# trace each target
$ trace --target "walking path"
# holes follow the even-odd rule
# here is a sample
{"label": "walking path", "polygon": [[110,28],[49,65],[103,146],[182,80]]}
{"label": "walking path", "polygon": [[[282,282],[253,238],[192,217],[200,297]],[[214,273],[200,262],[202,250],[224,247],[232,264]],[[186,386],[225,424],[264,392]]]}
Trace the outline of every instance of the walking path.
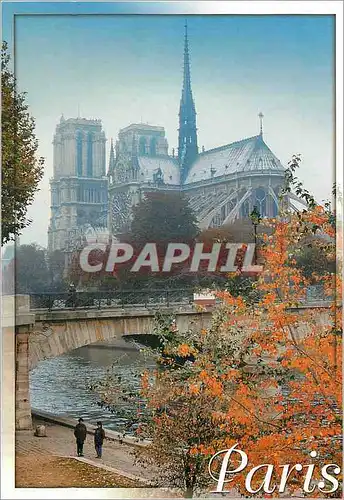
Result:
{"label": "walking path", "polygon": [[[30,455],[34,454],[39,455],[55,455],[67,457],[76,457],[76,450],[75,439],[72,428],[66,427],[34,418],[33,421],[33,428],[41,424],[46,426],[47,433],[47,437],[35,437],[33,431],[21,431],[16,433],[16,454]],[[148,482],[152,479],[152,472],[138,465],[134,465],[134,447],[117,441],[109,441],[105,440],[103,448],[103,459],[95,459],[96,455],[92,435],[88,435],[84,447],[85,462],[91,460],[94,465],[102,465],[116,469],[117,473],[129,478],[141,478]]]}
{"label": "walking path", "polygon": [[[33,428],[39,425],[45,425],[48,437],[35,437],[33,431],[16,431],[16,445],[15,452],[18,461],[16,465],[16,475],[21,487],[63,487],[67,481],[71,481],[70,471],[71,465],[65,464],[72,458],[85,467],[89,466],[103,470],[103,474],[111,474],[102,478],[106,485],[97,487],[109,487],[112,481],[121,485],[119,491],[121,496],[116,496],[112,498],[181,498],[181,493],[175,490],[167,488],[151,488],[153,477],[152,470],[146,469],[141,466],[134,464],[134,457],[133,452],[136,447],[113,439],[105,440],[103,448],[103,459],[96,459],[92,433],[88,434],[84,447],[84,457],[76,457],[76,446],[73,427],[67,427],[68,419],[55,419],[65,421],[65,426],[51,421],[47,421],[37,417],[33,417]],[[78,471],[82,474],[67,487],[87,487],[86,484],[73,484],[78,481],[85,482],[90,478],[90,472]],[[228,491],[231,500],[238,499],[238,495],[233,491]],[[211,493],[201,495],[206,498],[214,498]],[[123,482],[128,484],[123,490]],[[35,485],[31,484],[34,475]],[[109,435],[117,433],[108,431]],[[64,463],[59,463],[60,457]],[[88,425],[90,431],[93,427]]]}

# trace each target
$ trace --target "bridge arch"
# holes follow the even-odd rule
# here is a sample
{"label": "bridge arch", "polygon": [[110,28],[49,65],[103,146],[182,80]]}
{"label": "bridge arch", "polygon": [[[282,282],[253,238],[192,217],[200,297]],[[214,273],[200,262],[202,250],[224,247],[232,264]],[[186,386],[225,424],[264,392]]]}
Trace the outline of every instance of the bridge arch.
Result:
{"label": "bridge arch", "polygon": [[[41,361],[59,356],[75,349],[101,341],[133,337],[137,339],[141,336],[151,336],[155,325],[155,312],[142,308],[142,310],[127,311],[123,310],[74,310],[36,312],[36,321],[29,338],[29,370],[33,369]],[[165,308],[166,314],[175,314],[177,328],[181,331],[186,331],[191,328],[205,328],[210,324],[211,312],[197,312],[191,307],[186,306],[181,310],[175,311]]]}

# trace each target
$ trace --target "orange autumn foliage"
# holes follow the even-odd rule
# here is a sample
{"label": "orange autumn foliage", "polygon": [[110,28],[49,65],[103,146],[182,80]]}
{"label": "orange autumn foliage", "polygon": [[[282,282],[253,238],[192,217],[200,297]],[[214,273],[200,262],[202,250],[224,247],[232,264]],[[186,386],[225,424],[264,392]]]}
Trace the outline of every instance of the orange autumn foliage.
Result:
{"label": "orange autumn foliage", "polygon": [[[275,219],[267,223],[273,230],[271,236],[266,237],[260,252],[264,262],[264,269],[254,285],[259,297],[253,304],[240,296],[235,297],[227,292],[217,293],[222,303],[215,312],[212,324],[208,331],[186,332],[175,337],[173,350],[181,355],[193,354],[194,361],[177,370],[169,370],[159,373],[156,380],[146,392],[150,408],[165,408],[164,417],[157,419],[153,431],[153,449],[168,462],[168,442],[172,435],[193,465],[206,468],[212,454],[239,443],[238,447],[248,453],[251,467],[265,463],[274,464],[276,481],[281,464],[310,463],[310,451],[317,451],[317,457],[311,460],[319,468],[326,463],[342,463],[342,369],[342,320],[341,297],[342,285],[340,273],[315,276],[317,285],[322,287],[322,302],[316,307],[303,307],[309,281],[295,265],[294,253],[304,236],[315,231],[316,235],[334,237],[334,229],[322,207],[315,207],[303,213]],[[303,477],[295,477],[288,485],[288,493],[299,492],[302,488]],[[230,485],[245,494],[244,482],[245,476],[238,474]],[[334,252],[335,241],[323,240],[328,253]],[[200,421],[199,430],[195,427]]]}

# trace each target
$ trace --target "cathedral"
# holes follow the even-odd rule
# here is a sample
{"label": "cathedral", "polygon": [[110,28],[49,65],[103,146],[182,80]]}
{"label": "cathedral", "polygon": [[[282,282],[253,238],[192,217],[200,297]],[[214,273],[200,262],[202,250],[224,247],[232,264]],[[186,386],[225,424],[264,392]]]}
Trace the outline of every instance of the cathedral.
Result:
{"label": "cathedral", "polygon": [[284,182],[284,167],[264,142],[262,123],[263,116],[260,112],[260,131],[258,135],[244,139],[209,150],[199,151],[197,134],[196,109],[192,91],[187,27],[185,25],[183,83],[179,110],[178,151],[168,155],[168,144],[163,127],[140,124],[132,124],[120,131],[115,147],[111,144],[110,158],[108,174],[109,182],[109,231],[115,235],[127,231],[130,226],[131,207],[139,202],[144,193],[155,190],[182,191],[188,197],[190,205],[195,212],[201,229],[220,226],[249,215],[255,205],[263,217],[276,215],[278,208],[278,193]]}
{"label": "cathedral", "polygon": [[191,83],[188,33],[185,25],[183,79],[179,113],[178,149],[170,154],[164,127],[139,123],[130,125],[120,130],[115,145],[111,142],[108,173],[105,172],[105,136],[100,120],[72,119],[66,120],[62,117],[56,129],[54,140],[54,176],[51,182],[51,217],[49,229],[49,250],[58,249],[71,252],[85,241],[108,240],[130,230],[132,207],[138,203],[147,192],[158,191],[179,191],[185,193],[197,217],[200,228],[218,227],[247,217],[256,206],[262,218],[277,215],[280,189],[284,182],[284,167],[264,141],[261,112],[259,134],[208,150],[199,150],[197,133],[196,110]]}

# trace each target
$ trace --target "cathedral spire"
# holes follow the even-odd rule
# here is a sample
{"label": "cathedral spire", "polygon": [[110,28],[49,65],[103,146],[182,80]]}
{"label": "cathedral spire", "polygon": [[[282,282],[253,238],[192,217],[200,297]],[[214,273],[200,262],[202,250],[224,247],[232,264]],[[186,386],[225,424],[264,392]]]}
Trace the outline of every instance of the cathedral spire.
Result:
{"label": "cathedral spire", "polygon": [[195,159],[198,153],[196,119],[196,112],[192,94],[191,84],[189,46],[187,23],[185,23],[184,48],[183,86],[180,104],[179,117],[179,129],[178,152],[178,158],[181,171],[181,175],[182,181],[184,181],[191,165]]}
{"label": "cathedral spire", "polygon": [[184,94],[188,94],[192,99],[191,83],[190,70],[190,62],[189,51],[188,38],[187,21],[185,21],[185,25],[184,26],[185,30],[184,39],[184,62],[183,83],[183,92]]}
{"label": "cathedral spire", "polygon": [[115,172],[114,171],[115,165],[115,156],[113,143],[113,139],[111,138],[110,154],[109,161],[109,168],[108,172],[111,173]]}
{"label": "cathedral spire", "polygon": [[263,120],[264,116],[262,112],[261,111],[258,115],[260,122],[260,134],[259,134],[262,138],[263,136]]}

